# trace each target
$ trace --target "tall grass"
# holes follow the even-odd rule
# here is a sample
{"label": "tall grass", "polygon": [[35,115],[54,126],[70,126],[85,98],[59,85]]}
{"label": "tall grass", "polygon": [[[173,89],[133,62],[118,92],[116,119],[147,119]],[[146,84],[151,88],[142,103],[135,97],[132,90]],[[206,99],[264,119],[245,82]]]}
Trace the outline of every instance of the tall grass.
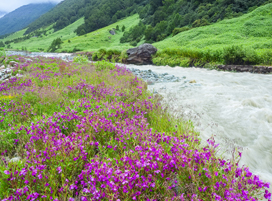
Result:
{"label": "tall grass", "polygon": [[153,60],[156,65],[160,65],[181,66],[185,67],[192,66],[199,66],[204,67],[209,65],[206,64],[216,64],[239,65],[272,65],[271,58],[272,50],[259,51],[255,51],[255,50],[251,48],[247,48],[239,46],[228,46],[221,49],[214,50],[206,49],[166,49],[159,52],[153,57]]}

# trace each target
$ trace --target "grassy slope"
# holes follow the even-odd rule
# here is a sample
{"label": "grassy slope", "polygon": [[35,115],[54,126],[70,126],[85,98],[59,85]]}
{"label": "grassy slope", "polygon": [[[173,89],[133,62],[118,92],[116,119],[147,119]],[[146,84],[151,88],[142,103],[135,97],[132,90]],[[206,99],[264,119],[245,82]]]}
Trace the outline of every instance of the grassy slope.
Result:
{"label": "grassy slope", "polygon": [[85,51],[92,51],[97,50],[103,48],[108,49],[115,49],[120,50],[127,49],[133,47],[128,44],[129,43],[120,44],[120,38],[122,37],[123,33],[122,31],[117,31],[117,35],[112,35],[108,32],[119,24],[120,30],[124,24],[124,27],[125,25],[127,31],[130,27],[137,25],[139,23],[139,19],[138,15],[134,15],[122,20],[121,20],[113,24],[93,32],[89,33],[85,35],[76,37],[72,39],[71,38],[71,43],[68,43],[68,41],[64,41],[62,45],[62,50],[59,51],[65,50],[68,51],[73,49],[75,47]]}
{"label": "grassy slope", "polygon": [[222,21],[208,26],[196,28],[179,34],[173,37],[169,37],[163,41],[153,44],[159,49],[172,48],[202,48],[217,49],[222,48],[226,46],[233,45],[241,45],[246,47],[250,47],[256,49],[272,49],[272,42],[271,38],[272,34],[272,4],[268,4],[258,8],[250,13],[237,18]]}
{"label": "grassy slope", "polygon": [[[12,43],[11,45],[13,49],[20,49],[23,47],[27,47],[27,50],[32,51],[38,51],[38,48],[42,48],[46,51],[54,39],[58,38],[59,37],[63,40],[67,40],[76,36],[75,32],[74,31],[79,25],[83,24],[84,20],[83,17],[72,24],[59,31],[55,32],[54,33],[52,29],[52,25],[48,27],[47,28],[47,36],[38,37],[34,37],[28,40],[18,43]],[[25,30],[24,30],[17,32],[4,39],[3,41],[15,39],[14,38],[22,37]],[[48,32],[53,32],[50,34]]]}
{"label": "grassy slope", "polygon": [[[272,30],[272,3],[258,8],[252,12],[237,18],[222,21],[208,26],[196,28],[179,34],[173,37],[169,37],[162,41],[153,44],[160,50],[167,48],[179,48],[202,49],[213,49],[211,50],[221,49],[227,46],[234,45],[240,45],[257,49],[261,52],[263,49],[272,49],[272,42],[271,38]],[[73,32],[79,25],[83,23],[83,18],[65,28],[59,31],[40,38],[32,38],[23,42],[11,45],[13,49],[21,49],[22,46],[27,47],[31,51],[38,51],[38,48],[42,48],[46,50],[54,39],[61,37],[64,42],[59,52],[64,51],[71,51],[76,47],[83,51],[94,51],[102,48],[122,50],[127,49],[131,47],[128,43],[120,44],[120,39],[123,34],[120,30],[113,37],[109,32],[109,30],[119,25],[120,29],[124,24],[127,30],[139,22],[139,18],[137,14],[132,16],[111,25],[87,34],[83,36],[78,36]],[[24,31],[19,31],[4,40],[9,40],[13,38],[20,37]],[[72,43],[67,43],[69,38]]]}
{"label": "grassy slope", "polygon": [[[52,26],[48,27],[47,36],[36,38],[32,38],[28,40],[18,43],[11,43],[12,49],[20,49],[26,46],[28,51],[39,51],[38,48],[42,48],[46,51],[54,39],[60,37],[64,43],[62,44],[62,48],[58,50],[59,52],[66,51],[71,51],[76,47],[82,50],[87,51],[98,50],[96,49],[104,48],[117,49],[121,50],[132,47],[128,43],[120,44],[120,39],[124,33],[120,31],[117,31],[117,34],[113,36],[109,32],[110,29],[116,28],[118,24],[120,28],[124,25],[127,29],[138,24],[139,20],[138,15],[134,15],[127,18],[119,21],[111,25],[98,30],[87,34],[83,36],[77,36],[74,32],[75,29],[84,22],[84,19],[82,18],[70,25],[61,30],[51,34],[48,33],[53,31]],[[25,30],[22,30],[11,35],[1,41],[11,40],[20,37],[22,37]],[[70,38],[71,43],[67,43]]]}

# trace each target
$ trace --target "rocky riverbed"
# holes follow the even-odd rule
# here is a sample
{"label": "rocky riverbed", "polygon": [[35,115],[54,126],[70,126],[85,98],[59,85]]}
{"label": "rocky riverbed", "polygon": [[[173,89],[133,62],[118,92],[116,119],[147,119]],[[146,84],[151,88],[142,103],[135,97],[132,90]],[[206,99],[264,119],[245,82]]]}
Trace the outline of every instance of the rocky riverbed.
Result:
{"label": "rocky riverbed", "polygon": [[166,72],[161,74],[151,70],[151,69],[146,70],[142,70],[134,68],[128,68],[133,74],[139,78],[141,78],[145,81],[146,81],[148,85],[153,85],[157,83],[162,83],[177,82],[181,82],[183,87],[196,86],[200,86],[202,85],[198,83],[197,84],[195,80],[190,80],[186,79],[186,76],[178,77],[177,77],[174,75],[169,74]]}

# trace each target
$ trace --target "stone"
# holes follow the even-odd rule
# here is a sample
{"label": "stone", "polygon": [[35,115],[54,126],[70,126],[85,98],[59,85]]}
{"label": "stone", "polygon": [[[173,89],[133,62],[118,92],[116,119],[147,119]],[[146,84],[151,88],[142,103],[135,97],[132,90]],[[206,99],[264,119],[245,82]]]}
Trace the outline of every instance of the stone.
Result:
{"label": "stone", "polygon": [[138,47],[127,50],[127,56],[128,54],[127,62],[128,64],[145,65],[149,64],[153,64],[152,59],[152,55],[156,53],[157,51],[157,47],[156,49],[153,45],[146,43],[144,44],[143,44]]}
{"label": "stone", "polygon": [[192,80],[188,83],[196,83],[196,81],[194,80]]}
{"label": "stone", "polygon": [[159,75],[155,72],[153,72],[153,74],[155,78],[159,78]]}
{"label": "stone", "polygon": [[20,161],[21,159],[21,157],[15,157],[9,160],[9,162],[11,162],[15,163]]}
{"label": "stone", "polygon": [[10,61],[9,64],[9,65],[13,67],[18,65],[18,63],[14,61]]}
{"label": "stone", "polygon": [[167,75],[163,78],[167,79],[171,79],[174,78],[174,75]]}
{"label": "stone", "polygon": [[112,35],[115,35],[116,34],[115,29],[113,29],[108,32]]}
{"label": "stone", "polygon": [[148,81],[147,79],[147,84],[150,85],[154,85],[155,84],[154,80],[150,79]]}

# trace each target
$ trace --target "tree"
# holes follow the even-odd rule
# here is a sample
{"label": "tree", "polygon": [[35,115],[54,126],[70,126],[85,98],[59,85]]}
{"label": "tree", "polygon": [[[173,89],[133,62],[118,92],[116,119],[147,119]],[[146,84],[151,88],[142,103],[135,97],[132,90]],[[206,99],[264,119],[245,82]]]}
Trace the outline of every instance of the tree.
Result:
{"label": "tree", "polygon": [[57,38],[56,40],[55,38],[48,49],[48,52],[55,52],[57,49],[61,48],[61,44],[63,43],[61,39],[62,38]]}
{"label": "tree", "polygon": [[122,32],[124,32],[126,28],[123,24],[122,28]]}
{"label": "tree", "polygon": [[79,36],[86,34],[85,30],[83,29],[82,28],[79,35],[81,35]]}
{"label": "tree", "polygon": [[5,45],[1,40],[0,45],[0,47],[5,47]]}

